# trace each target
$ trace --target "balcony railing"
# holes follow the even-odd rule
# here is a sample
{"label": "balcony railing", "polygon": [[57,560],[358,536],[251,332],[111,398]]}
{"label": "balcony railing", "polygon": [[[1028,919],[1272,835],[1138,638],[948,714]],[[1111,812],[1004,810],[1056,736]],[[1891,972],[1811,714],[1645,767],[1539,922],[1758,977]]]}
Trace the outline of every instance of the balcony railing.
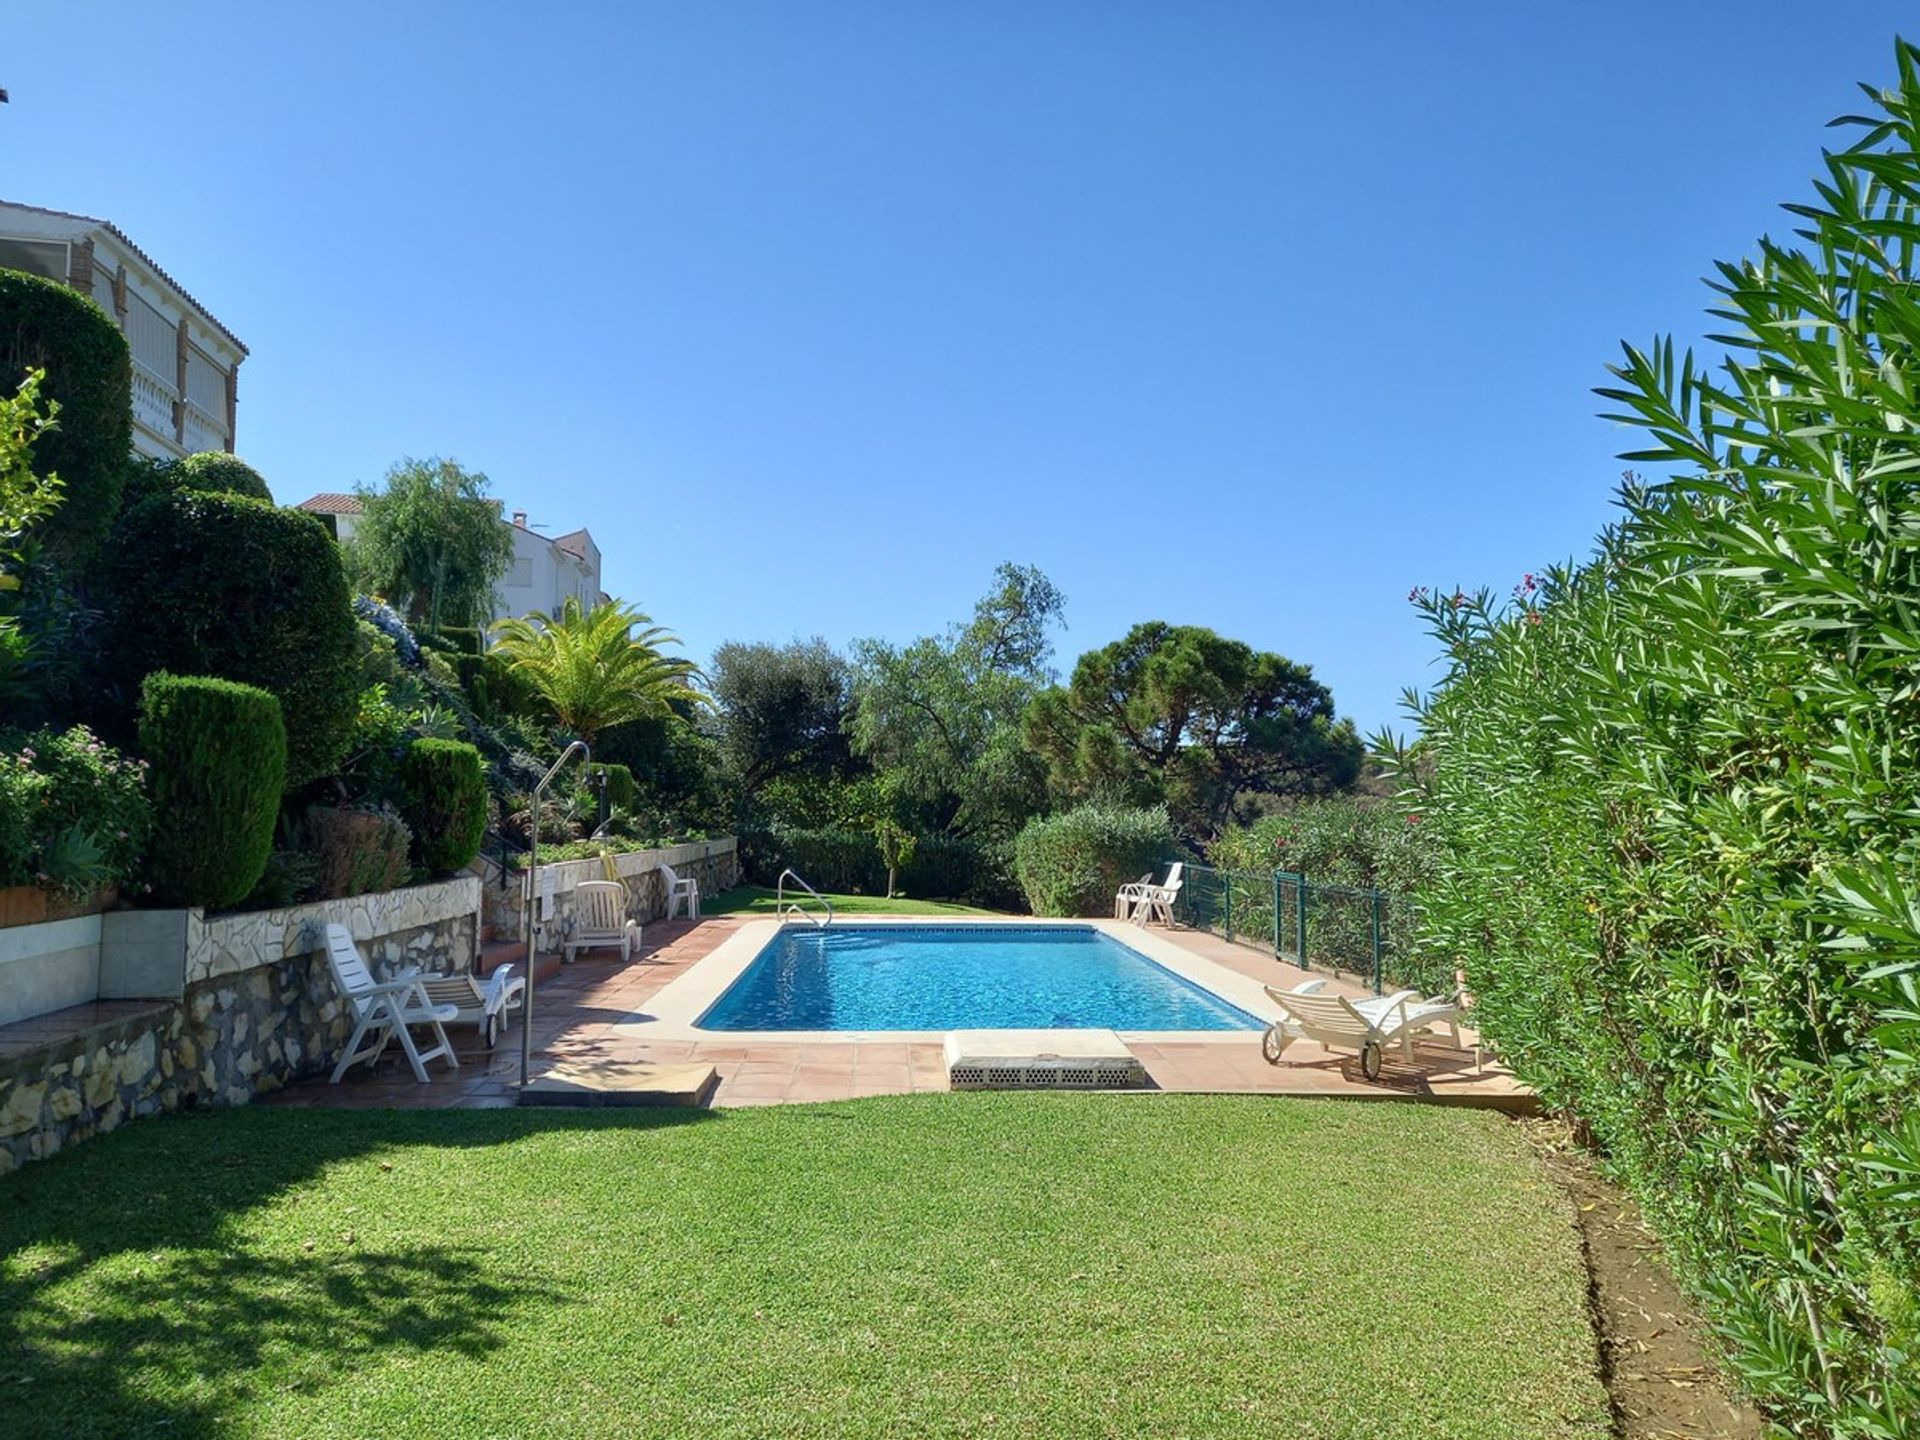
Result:
{"label": "balcony railing", "polygon": [[142,366],[136,364],[133,369],[132,408],[135,420],[160,435],[171,438],[174,434],[173,405],[175,393],[171,384],[158,379]]}
{"label": "balcony railing", "polygon": [[224,423],[207,415],[196,405],[189,403],[184,406],[184,445],[189,454],[204,451],[221,451],[227,449],[227,437]]}

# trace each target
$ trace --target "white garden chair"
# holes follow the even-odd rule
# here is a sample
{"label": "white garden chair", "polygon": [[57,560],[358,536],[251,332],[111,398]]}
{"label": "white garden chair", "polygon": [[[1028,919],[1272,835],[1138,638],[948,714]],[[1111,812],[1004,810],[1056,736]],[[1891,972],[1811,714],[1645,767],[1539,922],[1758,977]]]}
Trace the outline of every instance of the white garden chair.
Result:
{"label": "white garden chair", "polygon": [[700,916],[700,892],[698,880],[692,877],[682,878],[668,864],[662,863],[656,867],[661,876],[665,888],[666,900],[666,919],[672,919],[676,909],[683,909],[688,920],[698,920]]}
{"label": "white garden chair", "polygon": [[1461,1048],[1457,1006],[1452,1000],[1423,1000],[1417,991],[1403,990],[1390,995],[1355,1000],[1325,991],[1325,981],[1314,978],[1289,991],[1264,986],[1267,996],[1282,1010],[1284,1018],[1271,1024],[1263,1037],[1262,1052],[1270,1064],[1279,1064],[1287,1046],[1297,1039],[1307,1039],[1329,1049],[1358,1051],[1364,1077],[1370,1081],[1378,1078],[1386,1046],[1397,1041],[1405,1057],[1412,1058],[1414,1034],[1443,1025],[1449,1027],[1455,1048]]}
{"label": "white garden chair", "polygon": [[1126,899],[1130,904],[1130,917],[1136,925],[1144,926],[1156,920],[1171,929],[1174,925],[1173,908],[1183,884],[1184,861],[1170,864],[1166,880],[1157,886],[1148,879],[1122,887],[1116,898],[1116,908]]}
{"label": "white garden chair", "polygon": [[640,947],[642,931],[639,923],[627,917],[628,893],[623,882],[603,881],[583,881],[572,890],[574,925],[564,944],[564,959],[571,964],[578,951],[595,948],[619,947],[623,961],[630,960]]}
{"label": "white garden chair", "polygon": [[450,1022],[475,1024],[487,1049],[492,1049],[503,1032],[509,1012],[522,1006],[526,980],[514,974],[514,965],[506,964],[494,970],[484,983],[472,975],[422,976],[420,984],[429,1001],[436,1006],[452,1006],[455,1012]]}
{"label": "white garden chair", "polygon": [[[419,1082],[428,1084],[427,1061],[444,1057],[455,1070],[459,1065],[442,1025],[458,1016],[454,1005],[434,1005],[425,993],[419,972],[413,969],[387,982],[376,982],[346,926],[335,923],[325,926],[326,946],[331,973],[355,1015],[355,1027],[329,1082],[338,1084],[346,1070],[357,1061],[376,1062],[390,1040],[397,1040]],[[437,1044],[423,1052],[416,1045],[409,1029],[415,1026],[429,1027]]]}

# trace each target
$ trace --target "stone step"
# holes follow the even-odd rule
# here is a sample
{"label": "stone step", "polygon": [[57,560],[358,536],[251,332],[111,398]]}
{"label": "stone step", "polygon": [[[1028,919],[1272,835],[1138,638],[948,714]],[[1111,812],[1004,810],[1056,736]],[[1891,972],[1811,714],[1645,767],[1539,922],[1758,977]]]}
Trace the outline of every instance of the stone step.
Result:
{"label": "stone step", "polygon": [[719,1081],[715,1067],[700,1063],[667,1064],[637,1061],[577,1061],[558,1064],[517,1091],[519,1105],[576,1107],[703,1106],[709,1101]]}

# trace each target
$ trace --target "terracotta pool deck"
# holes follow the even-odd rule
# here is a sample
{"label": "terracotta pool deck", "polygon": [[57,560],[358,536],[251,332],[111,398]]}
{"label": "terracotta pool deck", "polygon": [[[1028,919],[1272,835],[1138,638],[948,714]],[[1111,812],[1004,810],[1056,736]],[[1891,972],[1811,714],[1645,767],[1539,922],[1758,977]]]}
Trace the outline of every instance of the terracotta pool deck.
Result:
{"label": "terracotta pool deck", "polygon": [[[721,1078],[711,1104],[721,1107],[808,1102],[948,1089],[941,1042],[873,1043],[850,1039],[733,1043],[726,1040],[652,1041],[636,1036],[631,1022],[655,995],[759,915],[648,923],[643,951],[626,963],[607,952],[592,952],[538,981],[534,1009],[534,1075],[562,1062],[711,1063]],[[1446,1041],[1418,1043],[1412,1062],[1390,1048],[1379,1082],[1364,1081],[1356,1058],[1332,1053],[1303,1040],[1292,1045],[1278,1067],[1264,1062],[1258,1032],[1237,1032],[1176,1043],[1127,1042],[1159,1091],[1241,1093],[1474,1105],[1523,1113],[1536,1108],[1534,1097],[1489,1057],[1477,1065],[1474,1049],[1456,1050]],[[518,1024],[488,1053],[470,1025],[451,1031],[461,1068],[454,1072],[435,1062],[429,1085],[416,1083],[393,1047],[374,1070],[357,1066],[339,1086],[311,1079],[263,1098],[261,1103],[344,1108],[492,1108],[512,1105],[519,1069]],[[1199,931],[1153,932],[1203,958],[1264,982],[1290,987],[1306,975],[1292,965]],[[1368,992],[1332,979],[1331,986],[1357,996]]]}

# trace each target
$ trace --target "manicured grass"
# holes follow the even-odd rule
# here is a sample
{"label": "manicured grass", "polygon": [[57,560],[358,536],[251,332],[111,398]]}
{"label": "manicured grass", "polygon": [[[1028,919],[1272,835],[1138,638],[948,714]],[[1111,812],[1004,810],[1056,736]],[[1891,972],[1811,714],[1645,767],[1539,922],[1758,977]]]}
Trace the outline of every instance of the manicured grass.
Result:
{"label": "manicured grass", "polygon": [[1208,1436],[1523,1440],[1606,1435],[1581,1263],[1566,1203],[1509,1122],[1481,1112],[1224,1096],[922,1095],[736,1112],[335,1112],[261,1108],[140,1123],[0,1181],[0,1407],[6,1436]]}
{"label": "manicured grass", "polygon": [[[836,915],[986,915],[999,913],[951,902],[855,895],[827,894],[826,898],[833,906]],[[775,890],[757,886],[739,886],[711,897],[702,896],[702,915],[735,914],[733,913],[775,915]],[[803,893],[797,897],[803,905],[813,909],[812,899]]]}

